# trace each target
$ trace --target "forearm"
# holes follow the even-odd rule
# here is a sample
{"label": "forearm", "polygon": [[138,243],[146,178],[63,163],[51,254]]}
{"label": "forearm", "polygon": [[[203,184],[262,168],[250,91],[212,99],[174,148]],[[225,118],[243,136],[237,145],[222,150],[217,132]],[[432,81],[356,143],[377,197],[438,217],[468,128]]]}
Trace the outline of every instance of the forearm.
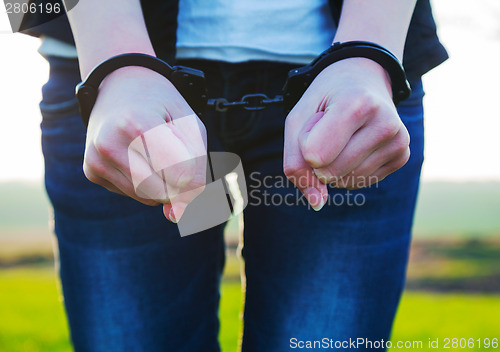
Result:
{"label": "forearm", "polygon": [[95,66],[104,60],[119,54],[133,52],[155,55],[145,24],[139,0],[81,0],[68,14],[77,48],[82,78],[86,77]]}
{"label": "forearm", "polygon": [[344,0],[341,17],[334,41],[339,42],[358,40],[371,41],[383,46],[392,52],[402,61],[405,40],[410,21],[417,0]]}

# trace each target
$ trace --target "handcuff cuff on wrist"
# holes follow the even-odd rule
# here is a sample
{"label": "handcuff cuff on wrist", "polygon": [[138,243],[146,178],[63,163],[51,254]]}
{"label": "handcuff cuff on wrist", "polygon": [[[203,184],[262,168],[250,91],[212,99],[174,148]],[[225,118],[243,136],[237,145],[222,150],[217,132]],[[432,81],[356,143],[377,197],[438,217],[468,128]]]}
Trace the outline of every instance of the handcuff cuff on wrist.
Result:
{"label": "handcuff cuff on wrist", "polygon": [[87,78],[76,87],[76,93],[79,104],[82,121],[87,127],[92,110],[97,98],[99,86],[108,74],[120,68],[130,66],[136,66],[150,69],[162,75],[171,82],[198,116],[202,118],[208,108],[221,112],[236,108],[242,108],[246,110],[262,110],[269,106],[283,105],[285,114],[289,113],[318,74],[329,65],[348,58],[360,57],[375,61],[385,69],[391,80],[393,99],[395,105],[409,97],[412,92],[403,67],[395,55],[388,50],[377,44],[364,41],[352,41],[342,43],[336,42],[308,65],[290,71],[283,89],[283,95],[279,95],[271,99],[262,93],[244,95],[240,101],[229,102],[224,98],[208,99],[205,79],[203,71],[183,66],[171,66],[160,59],[144,54],[132,53],[115,56],[101,63],[89,74]]}

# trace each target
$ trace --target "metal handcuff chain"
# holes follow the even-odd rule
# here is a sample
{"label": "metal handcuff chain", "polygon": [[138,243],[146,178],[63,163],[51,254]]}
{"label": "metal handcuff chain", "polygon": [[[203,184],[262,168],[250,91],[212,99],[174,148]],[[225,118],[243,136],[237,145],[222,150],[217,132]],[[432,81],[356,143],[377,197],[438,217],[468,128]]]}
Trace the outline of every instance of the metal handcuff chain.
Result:
{"label": "metal handcuff chain", "polygon": [[286,116],[299,100],[317,75],[326,67],[336,62],[353,57],[361,57],[370,59],[378,63],[386,70],[390,77],[392,86],[393,100],[396,105],[410,96],[411,90],[403,67],[395,55],[388,50],[377,44],[363,41],[352,41],[341,43],[335,43],[321,54],[308,65],[289,71],[283,90],[283,95],[278,95],[271,99],[264,93],[247,94],[238,101],[229,101],[223,98],[208,99],[204,73],[199,70],[182,66],[171,66],[167,63],[155,57],[143,54],[134,53],[118,55],[107,60],[96,67],[85,80],[77,86],[76,91],[83,123],[88,126],[90,115],[97,98],[99,86],[106,76],[119,68],[129,66],[138,66],[148,68],[160,74],[169,79],[197,115],[202,118],[208,108],[222,113],[237,108],[253,111],[262,110],[271,106],[283,106]]}
{"label": "metal handcuff chain", "polygon": [[283,105],[283,95],[277,95],[273,98],[269,98],[266,94],[260,93],[256,93],[254,94],[249,94],[245,95],[238,101],[233,101],[229,102],[228,100],[224,98],[208,99],[207,106],[208,109],[212,109],[218,112],[225,112],[231,109],[241,108],[245,110],[252,111],[259,111],[271,106],[279,106]]}

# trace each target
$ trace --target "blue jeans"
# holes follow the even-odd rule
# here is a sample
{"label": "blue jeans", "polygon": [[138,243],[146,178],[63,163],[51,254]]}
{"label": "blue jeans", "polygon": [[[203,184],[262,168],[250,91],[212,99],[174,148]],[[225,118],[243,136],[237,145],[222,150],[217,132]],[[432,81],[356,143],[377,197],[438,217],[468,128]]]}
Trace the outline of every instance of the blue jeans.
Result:
{"label": "blue jeans", "polygon": [[[330,201],[320,213],[311,210],[292,184],[285,182],[282,166],[284,115],[280,106],[257,112],[241,111],[207,114],[205,120],[211,150],[223,149],[236,153],[241,157],[247,178],[249,203],[244,213],[245,224],[243,254],[246,278],[243,348],[245,352],[288,351],[302,341],[328,339],[343,342],[360,337],[373,341],[387,340],[403,287],[415,205],[423,156],[423,92],[421,82],[416,81],[410,99],[400,104],[397,109],[411,136],[411,158],[405,166],[376,185],[366,189],[351,191],[330,188]],[[223,225],[181,239],[175,226],[164,218],[161,207],[149,207],[123,196],[112,193],[88,181],[82,171],[85,136],[85,129],[80,119],[74,94],[75,85],[80,79],[76,60],[49,58],[51,68],[49,81],[43,88],[42,115],[42,143],[46,169],[45,174],[46,188],[54,209],[55,231],[58,240],[60,273],[72,342],[76,351],[174,351],[218,351],[218,315],[219,289],[224,261]],[[254,62],[235,64],[190,60],[184,64],[203,69],[207,77],[210,97],[238,98],[247,93],[264,92],[271,96],[280,93],[286,74],[292,65],[267,62]]]}

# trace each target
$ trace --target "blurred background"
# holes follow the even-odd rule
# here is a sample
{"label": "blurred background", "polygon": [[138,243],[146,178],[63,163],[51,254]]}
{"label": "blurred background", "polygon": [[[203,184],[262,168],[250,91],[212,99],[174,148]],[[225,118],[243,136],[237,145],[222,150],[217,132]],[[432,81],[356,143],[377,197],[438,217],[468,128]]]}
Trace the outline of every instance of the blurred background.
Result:
{"label": "blurred background", "polygon": [[[441,38],[451,57],[446,63],[430,72],[424,79],[426,118],[426,158],[415,224],[406,288],[394,327],[393,340],[424,340],[424,351],[428,339],[461,338],[500,338],[500,159],[498,154],[500,150],[500,115],[497,106],[500,95],[500,2],[496,0],[441,0],[434,2],[434,10]],[[52,255],[52,238],[49,221],[50,208],[43,187],[43,159],[41,154],[39,125],[41,118],[38,107],[41,96],[40,90],[48,75],[48,65],[37,53],[39,40],[19,34],[10,34],[5,10],[0,7],[0,351],[70,351],[68,333]],[[223,287],[221,343],[224,351],[235,351],[241,326],[240,317],[241,300],[238,263],[235,253],[237,225],[233,224],[227,230],[228,260]],[[477,346],[468,350],[480,350]]]}

